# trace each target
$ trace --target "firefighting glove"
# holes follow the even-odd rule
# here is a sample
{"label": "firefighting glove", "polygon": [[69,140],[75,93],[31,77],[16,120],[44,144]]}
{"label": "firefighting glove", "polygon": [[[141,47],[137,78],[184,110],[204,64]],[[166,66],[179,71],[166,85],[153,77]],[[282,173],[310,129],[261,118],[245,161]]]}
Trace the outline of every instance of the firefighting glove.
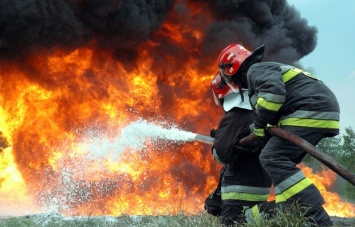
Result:
{"label": "firefighting glove", "polygon": [[214,138],[215,138],[216,133],[217,129],[211,129],[210,134],[211,137]]}
{"label": "firefighting glove", "polygon": [[265,134],[265,129],[263,128],[254,128],[253,132],[258,138],[263,137],[265,137],[266,133]]}
{"label": "firefighting glove", "polygon": [[271,127],[276,127],[278,126],[269,123],[265,123],[265,126],[264,123],[261,125],[257,125],[254,123],[249,126],[251,132],[253,132],[256,136],[260,137],[264,137],[266,134],[267,129]]}
{"label": "firefighting glove", "polygon": [[250,144],[247,147],[253,152],[261,151],[264,147],[268,141],[270,137],[267,135],[263,137],[258,137],[258,139],[254,141]]}
{"label": "firefighting glove", "polygon": [[266,144],[270,138],[270,136],[266,134],[266,129],[269,127],[274,127],[271,125],[267,125],[265,130],[265,128],[263,128],[255,127],[253,130],[253,134],[257,136],[257,140],[250,144],[249,146],[256,150],[261,150]]}

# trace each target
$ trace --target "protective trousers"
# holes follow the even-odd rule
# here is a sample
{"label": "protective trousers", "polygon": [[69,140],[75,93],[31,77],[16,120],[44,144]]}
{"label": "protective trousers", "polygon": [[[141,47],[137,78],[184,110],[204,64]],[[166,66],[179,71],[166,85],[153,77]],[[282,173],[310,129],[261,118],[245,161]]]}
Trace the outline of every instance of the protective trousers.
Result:
{"label": "protective trousers", "polygon": [[[332,223],[328,215],[323,208],[324,200],[318,189],[316,187],[303,173],[296,165],[300,163],[307,153],[296,145],[290,142],[275,136],[273,136],[269,141],[260,154],[260,161],[262,165],[271,178],[274,186],[276,207],[279,207],[283,205],[291,205],[296,202],[308,209],[305,215],[311,223],[314,223],[320,226],[330,226]],[[316,129],[296,127],[283,127],[283,129],[296,135],[315,145],[325,136],[325,134]]]}

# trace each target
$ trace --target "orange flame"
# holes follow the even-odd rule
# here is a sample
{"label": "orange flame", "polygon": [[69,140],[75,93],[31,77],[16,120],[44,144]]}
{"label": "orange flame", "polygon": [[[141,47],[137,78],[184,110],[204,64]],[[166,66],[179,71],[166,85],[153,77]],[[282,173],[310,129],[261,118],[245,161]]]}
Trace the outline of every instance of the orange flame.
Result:
{"label": "orange flame", "polygon": [[325,210],[327,211],[329,215],[333,216],[344,217],[355,217],[355,204],[347,202],[343,202],[340,196],[333,192],[327,191],[334,183],[336,179],[336,175],[333,171],[329,169],[325,169],[320,172],[312,173],[312,169],[303,165],[301,165],[302,170],[305,174],[316,186],[320,191],[326,202],[324,206]]}

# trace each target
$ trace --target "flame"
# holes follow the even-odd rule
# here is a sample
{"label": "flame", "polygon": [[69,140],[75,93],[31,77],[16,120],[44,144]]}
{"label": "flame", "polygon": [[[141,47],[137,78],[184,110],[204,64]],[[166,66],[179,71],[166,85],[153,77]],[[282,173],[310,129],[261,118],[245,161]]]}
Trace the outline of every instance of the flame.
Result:
{"label": "flame", "polygon": [[328,214],[332,216],[345,217],[355,217],[355,204],[347,202],[343,202],[340,196],[333,192],[327,191],[334,183],[336,179],[336,174],[332,170],[328,169],[324,169],[320,172],[313,173],[311,168],[300,164],[302,170],[305,174],[316,186],[320,191],[325,200],[325,203],[324,207]]}
{"label": "flame", "polygon": [[[181,144],[161,143],[156,144],[147,142],[146,147],[139,151],[125,150],[117,157],[110,154],[91,158],[89,150],[91,142],[103,138],[111,141],[120,136],[120,129],[142,117],[154,121],[168,121],[192,132],[206,134],[211,128],[215,128],[223,113],[212,104],[209,87],[214,72],[214,65],[206,65],[202,71],[193,57],[199,50],[199,41],[203,35],[201,30],[191,27],[191,23],[175,23],[177,15],[172,14],[153,39],[148,41],[141,46],[135,64],[128,64],[117,60],[110,51],[100,51],[94,47],[82,47],[71,51],[55,50],[49,54],[39,53],[20,62],[2,60],[0,78],[1,87],[0,106],[0,131],[5,142],[1,143],[0,180],[0,194],[1,206],[6,207],[8,214],[20,214],[40,212],[51,210],[67,215],[174,214],[181,212],[196,213],[202,210],[205,197],[214,189],[221,166],[214,161],[209,147],[195,142],[190,142]],[[336,194],[325,191],[331,182],[321,189],[327,201],[326,210],[339,216],[354,216],[354,205],[342,202]],[[184,58],[177,58],[174,52],[159,52],[159,47],[164,46],[165,42],[177,47],[175,51],[183,50]],[[192,6],[192,17],[200,17],[199,8]],[[210,22],[208,15],[204,14],[205,19],[202,28]],[[316,182],[318,175],[313,175]]]}

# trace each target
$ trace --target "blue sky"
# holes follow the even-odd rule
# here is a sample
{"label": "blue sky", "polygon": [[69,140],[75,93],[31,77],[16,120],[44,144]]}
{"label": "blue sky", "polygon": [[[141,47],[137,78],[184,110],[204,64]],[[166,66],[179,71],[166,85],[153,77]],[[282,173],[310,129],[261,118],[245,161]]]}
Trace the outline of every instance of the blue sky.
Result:
{"label": "blue sky", "polygon": [[347,126],[355,130],[355,40],[355,0],[288,0],[289,4],[294,6],[300,13],[302,18],[306,19],[309,25],[317,27],[318,31],[318,41],[315,50],[308,55],[302,58],[300,62],[304,69],[312,71],[330,87],[337,97],[340,104],[341,112],[340,116],[341,134]]}

